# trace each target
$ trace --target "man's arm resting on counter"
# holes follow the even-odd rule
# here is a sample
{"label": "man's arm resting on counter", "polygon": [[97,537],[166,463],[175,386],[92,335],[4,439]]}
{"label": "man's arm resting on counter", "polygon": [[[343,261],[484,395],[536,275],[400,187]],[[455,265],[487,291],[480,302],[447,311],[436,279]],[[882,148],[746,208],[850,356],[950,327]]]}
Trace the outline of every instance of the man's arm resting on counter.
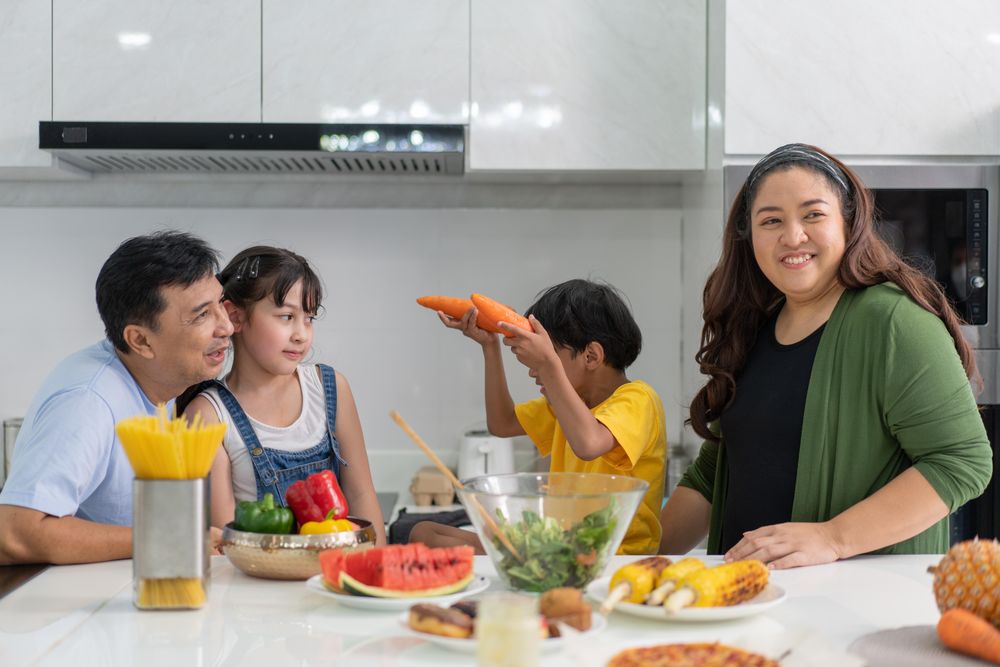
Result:
{"label": "man's arm resting on counter", "polygon": [[130,558],[132,554],[132,531],[130,527],[101,524],[70,516],[55,517],[33,509],[11,505],[0,505],[0,565],[23,563],[41,563],[64,564],[97,562]]}

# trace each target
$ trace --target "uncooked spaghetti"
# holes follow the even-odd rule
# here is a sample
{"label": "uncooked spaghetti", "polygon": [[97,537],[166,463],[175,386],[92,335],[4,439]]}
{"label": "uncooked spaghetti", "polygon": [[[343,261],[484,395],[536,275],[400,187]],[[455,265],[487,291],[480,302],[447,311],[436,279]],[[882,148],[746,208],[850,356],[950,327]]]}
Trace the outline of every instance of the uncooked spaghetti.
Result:
{"label": "uncooked spaghetti", "polygon": [[165,406],[161,404],[157,409],[157,416],[139,416],[123,420],[116,425],[116,431],[137,478],[142,479],[195,479],[207,476],[226,429],[226,423],[206,425],[201,422],[200,414],[189,424],[185,418],[168,418]]}
{"label": "uncooked spaghetti", "polygon": [[[116,425],[116,432],[137,478],[143,480],[174,480],[197,479],[207,476],[226,429],[225,423],[205,425],[198,414],[190,424],[183,418],[168,418],[165,406],[160,404],[156,416],[139,416],[123,420]],[[143,609],[164,609],[197,608],[203,606],[206,597],[205,582],[202,578],[171,577],[167,578],[141,578],[135,584],[135,605]]]}
{"label": "uncooked spaghetti", "polygon": [[205,583],[201,578],[169,578],[153,579],[147,578],[138,580],[136,594],[136,606],[145,609],[174,609],[199,608],[203,606],[206,598]]}

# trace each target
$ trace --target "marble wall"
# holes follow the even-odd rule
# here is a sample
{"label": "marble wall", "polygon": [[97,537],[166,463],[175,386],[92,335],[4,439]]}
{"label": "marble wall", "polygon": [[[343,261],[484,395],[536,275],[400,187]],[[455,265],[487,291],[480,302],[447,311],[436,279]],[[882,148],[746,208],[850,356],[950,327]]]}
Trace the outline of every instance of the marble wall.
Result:
{"label": "marble wall", "polygon": [[[427,462],[386,415],[390,409],[399,410],[422,436],[454,463],[460,433],[483,422],[481,353],[473,343],[442,327],[433,314],[413,302],[421,294],[466,294],[478,290],[525,309],[540,289],[572,277],[600,278],[615,284],[628,296],[645,339],[644,350],[628,376],[647,380],[660,392],[666,408],[668,437],[673,444],[680,439],[683,398],[681,392],[682,216],[681,208],[580,210],[504,209],[448,209],[80,208],[0,207],[0,245],[5,251],[0,267],[0,301],[6,310],[0,321],[0,418],[21,415],[44,377],[61,358],[103,336],[94,301],[93,284],[101,264],[122,239],[156,229],[175,228],[198,233],[228,257],[243,247],[259,242],[286,246],[307,255],[318,267],[327,289],[325,317],[316,325],[316,359],[331,363],[348,377],[356,397],[379,489],[404,491],[414,470]],[[537,388],[512,356],[507,357],[507,371],[516,401],[536,397]]]}

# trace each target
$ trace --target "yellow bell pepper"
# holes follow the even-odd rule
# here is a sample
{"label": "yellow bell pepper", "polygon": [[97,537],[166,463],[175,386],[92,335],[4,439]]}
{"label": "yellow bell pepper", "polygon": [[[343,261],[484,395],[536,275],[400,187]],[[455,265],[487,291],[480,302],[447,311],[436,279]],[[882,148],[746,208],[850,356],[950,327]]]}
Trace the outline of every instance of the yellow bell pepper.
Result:
{"label": "yellow bell pepper", "polygon": [[299,530],[299,534],[306,535],[324,534],[336,532],[354,531],[357,527],[354,523],[346,519],[333,519],[332,516],[336,510],[334,509],[327,514],[326,520],[322,521],[314,521],[303,524]]}

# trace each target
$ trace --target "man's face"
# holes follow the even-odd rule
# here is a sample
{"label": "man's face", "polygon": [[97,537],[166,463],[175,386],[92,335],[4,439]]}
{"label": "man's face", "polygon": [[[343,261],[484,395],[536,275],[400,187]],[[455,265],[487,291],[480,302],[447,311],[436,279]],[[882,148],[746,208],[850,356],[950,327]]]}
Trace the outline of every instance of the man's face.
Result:
{"label": "man's face", "polygon": [[158,318],[158,330],[146,332],[153,354],[154,371],[159,384],[176,388],[177,395],[186,388],[204,380],[217,377],[222,369],[233,328],[228,316],[221,304],[222,286],[212,274],[207,274],[204,278],[188,286],[173,285],[160,288],[160,293],[166,305]]}

